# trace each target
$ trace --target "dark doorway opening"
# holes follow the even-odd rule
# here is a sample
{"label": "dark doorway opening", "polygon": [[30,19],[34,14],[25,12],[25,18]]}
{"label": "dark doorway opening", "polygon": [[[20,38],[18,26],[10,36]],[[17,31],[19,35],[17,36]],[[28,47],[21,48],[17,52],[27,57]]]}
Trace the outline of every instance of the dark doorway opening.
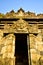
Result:
{"label": "dark doorway opening", "polygon": [[16,34],[15,37],[16,35],[15,47],[15,53],[16,59],[15,62],[16,60],[15,65],[28,65],[28,52],[27,39],[27,34]]}

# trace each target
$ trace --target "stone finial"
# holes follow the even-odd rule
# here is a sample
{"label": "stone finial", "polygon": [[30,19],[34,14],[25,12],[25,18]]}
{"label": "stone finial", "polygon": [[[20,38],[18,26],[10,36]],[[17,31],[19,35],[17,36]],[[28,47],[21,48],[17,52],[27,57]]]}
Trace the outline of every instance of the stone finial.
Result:
{"label": "stone finial", "polygon": [[21,8],[20,8],[17,13],[18,13],[19,16],[24,16],[24,10]]}
{"label": "stone finial", "polygon": [[25,11],[21,8],[17,11],[20,12],[20,11],[24,12]]}

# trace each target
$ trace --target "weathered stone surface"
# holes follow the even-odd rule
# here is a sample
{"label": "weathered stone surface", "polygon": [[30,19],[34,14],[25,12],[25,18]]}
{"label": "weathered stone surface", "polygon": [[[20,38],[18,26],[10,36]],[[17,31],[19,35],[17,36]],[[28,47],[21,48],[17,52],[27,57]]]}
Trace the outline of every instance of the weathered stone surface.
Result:
{"label": "weathered stone surface", "polygon": [[[1,54],[3,54],[3,58],[6,57],[10,58],[8,57],[13,58],[14,57],[15,49],[15,43],[14,39],[15,41],[15,36],[12,34],[8,34],[10,35],[6,36],[2,42],[3,45],[4,43],[4,47],[2,47]],[[4,40],[5,40],[5,41],[4,42]]]}
{"label": "weathered stone surface", "polygon": [[[9,65],[15,65],[15,58],[16,60],[15,51],[15,46],[16,38],[14,34],[17,33],[18,33],[21,34],[19,33],[28,34],[27,44],[28,46],[29,47],[29,42],[30,44],[31,60],[32,64],[33,65],[40,65],[41,62],[41,65],[43,65],[42,63],[43,59],[43,25],[41,20],[40,25],[38,21],[35,21],[33,24],[33,21],[28,21],[28,23],[25,19],[24,21],[25,17],[26,19],[29,18],[33,19],[31,18],[37,18],[34,20],[41,18],[43,18],[43,15],[37,15],[36,17],[35,13],[27,12],[25,14],[24,10],[21,9],[17,11],[19,12],[16,13],[12,10],[11,12],[7,13],[4,15],[0,14],[1,15],[0,18],[16,18],[14,19],[19,18],[19,20],[15,21],[10,22],[12,21],[7,22],[9,21],[1,21],[0,24],[0,58],[2,59],[1,64],[3,60],[3,64],[5,60],[8,64],[8,61],[12,63],[9,63]],[[29,48],[28,49],[28,56],[29,54]],[[4,36],[5,32],[7,35]],[[23,18],[24,18],[24,19],[23,20]],[[3,29],[2,30],[2,28],[3,28]],[[11,60],[10,61],[10,59],[11,59]],[[4,63],[4,65],[5,65],[5,64]]]}

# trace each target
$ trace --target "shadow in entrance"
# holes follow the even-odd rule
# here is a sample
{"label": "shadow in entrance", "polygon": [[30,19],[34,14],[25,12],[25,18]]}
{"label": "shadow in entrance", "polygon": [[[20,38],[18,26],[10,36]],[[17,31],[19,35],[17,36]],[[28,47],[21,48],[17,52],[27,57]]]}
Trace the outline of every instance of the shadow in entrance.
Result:
{"label": "shadow in entrance", "polygon": [[16,34],[15,37],[16,35],[15,47],[15,57],[16,55],[15,65],[28,65],[28,53],[27,40],[27,34]]}

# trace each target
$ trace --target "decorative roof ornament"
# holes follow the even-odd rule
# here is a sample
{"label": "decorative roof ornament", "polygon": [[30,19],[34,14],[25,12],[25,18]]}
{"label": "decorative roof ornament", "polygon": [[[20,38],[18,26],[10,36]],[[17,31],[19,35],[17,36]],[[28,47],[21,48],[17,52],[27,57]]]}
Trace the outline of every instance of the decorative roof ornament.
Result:
{"label": "decorative roof ornament", "polygon": [[10,13],[15,13],[14,10],[11,10]]}
{"label": "decorative roof ornament", "polygon": [[17,13],[18,13],[19,16],[23,16],[25,12],[24,11],[22,8],[20,8]]}
{"label": "decorative roof ornament", "polygon": [[23,11],[21,12],[26,12],[21,8],[18,10],[18,12]]}

